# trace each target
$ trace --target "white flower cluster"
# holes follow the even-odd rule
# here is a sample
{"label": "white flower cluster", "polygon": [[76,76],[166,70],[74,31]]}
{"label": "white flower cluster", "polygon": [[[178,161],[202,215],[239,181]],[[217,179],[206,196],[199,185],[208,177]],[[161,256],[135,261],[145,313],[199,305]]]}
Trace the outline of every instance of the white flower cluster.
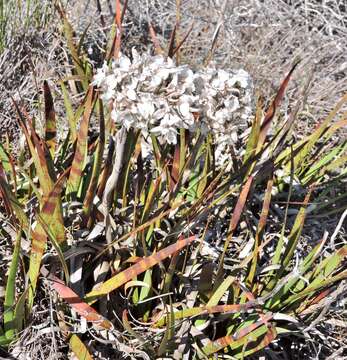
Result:
{"label": "white flower cluster", "polygon": [[102,68],[97,69],[93,82],[102,91],[102,99],[107,102],[112,101],[113,105],[111,116],[114,121],[124,126],[128,130],[132,128],[140,130],[146,139],[150,133],[158,137],[160,143],[176,144],[177,140],[178,129],[183,128],[193,131],[200,130],[204,133],[211,132],[219,138],[218,142],[225,142],[231,145],[235,140],[235,128],[241,124],[245,125],[251,113],[252,83],[249,74],[243,70],[229,72],[210,67],[193,72],[187,65],[177,66],[172,59],[162,56],[141,55],[133,48],[132,53],[132,60],[122,54],[109,66],[105,63]]}

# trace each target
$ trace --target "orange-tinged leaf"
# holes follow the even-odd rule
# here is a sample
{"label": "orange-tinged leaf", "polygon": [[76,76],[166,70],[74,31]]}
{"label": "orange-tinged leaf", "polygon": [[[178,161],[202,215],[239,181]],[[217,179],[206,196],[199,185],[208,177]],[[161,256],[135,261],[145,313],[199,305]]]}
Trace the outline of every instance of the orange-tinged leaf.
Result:
{"label": "orange-tinged leaf", "polygon": [[[56,186],[53,182],[56,178],[53,167],[53,163],[48,152],[48,150],[44,142],[42,142],[36,133],[31,121],[29,117],[27,116],[29,126],[31,133],[31,138],[33,139],[38,156],[39,164],[36,165],[41,168],[43,177],[40,181],[40,185],[42,182],[45,186],[43,193],[41,207],[41,211],[43,215],[47,212],[47,216],[43,218],[46,223],[49,222],[51,225],[51,231],[58,244],[63,244],[65,240],[65,234],[64,230],[62,209],[60,193],[62,189],[57,193],[54,188]],[[67,169],[60,178],[65,179],[65,175],[71,170]],[[51,214],[49,207],[51,207],[54,202],[54,210]],[[42,210],[45,205],[46,210]],[[51,196],[51,201],[48,200]]]}
{"label": "orange-tinged leaf", "polygon": [[252,263],[249,272],[246,283],[250,286],[253,282],[254,277],[255,277],[258,260],[259,246],[262,239],[263,233],[265,229],[270,207],[271,200],[271,196],[273,184],[274,179],[271,173],[271,178],[268,180],[266,192],[265,193],[263,205],[261,213],[256,232],[255,241],[252,259]]}
{"label": "orange-tinged leaf", "polygon": [[46,124],[45,133],[45,140],[48,146],[52,159],[54,159],[55,152],[57,143],[56,138],[56,117],[55,113],[53,100],[51,92],[47,81],[44,81],[44,87],[43,85],[44,92],[45,114],[45,126]]}
{"label": "orange-tinged leaf", "polygon": [[288,243],[285,250],[281,264],[281,270],[283,270],[290,262],[297,246],[301,233],[303,229],[306,217],[306,209],[314,187],[312,185],[308,191],[303,202],[303,206],[300,209],[298,213],[291,231],[288,237]]}
{"label": "orange-tinged leaf", "polygon": [[70,339],[69,344],[72,351],[79,360],[93,360],[93,358],[88,350],[86,346],[76,334],[73,334]]}
{"label": "orange-tinged leaf", "polygon": [[244,359],[247,355],[247,357],[252,354],[263,349],[267,346],[274,340],[275,340],[277,336],[277,332],[275,327],[274,326],[270,326],[267,332],[263,337],[261,341],[254,347],[252,347],[244,352],[238,354],[234,357]]}
{"label": "orange-tinged leaf", "polygon": [[173,162],[171,174],[171,179],[173,179],[175,183],[176,185],[179,179],[180,169],[180,145],[178,144],[176,144],[175,149]]}
{"label": "orange-tinged leaf", "polygon": [[121,11],[120,0],[116,0],[116,11],[115,20],[116,24],[119,29],[121,28]]}
{"label": "orange-tinged leaf", "polygon": [[333,292],[333,289],[329,288],[330,289],[326,289],[321,292],[316,296],[309,302],[309,306],[316,304],[317,304],[322,300],[328,297],[329,294]]}
{"label": "orange-tinged leaf", "polygon": [[264,324],[264,320],[269,321],[272,319],[273,315],[272,313],[267,313],[264,319],[255,322],[245,327],[233,335],[227,335],[209,343],[203,348],[203,352],[207,355],[209,355],[221,350],[226,347],[231,345],[237,342],[241,339],[246,337],[253,331]]}
{"label": "orange-tinged leaf", "polygon": [[261,316],[261,320],[258,321],[243,328],[235,333],[234,332],[233,339],[235,340],[240,339],[246,336],[252,331],[254,330],[261,325],[266,324],[272,319],[273,315],[271,312],[269,312],[264,315]]}
{"label": "orange-tinged leaf", "polygon": [[[34,162],[36,171],[39,179],[40,185],[43,191],[43,195],[46,197],[53,187],[53,183],[52,179],[48,170],[47,161],[39,139],[32,125],[31,119],[26,115],[26,122],[23,113],[19,108],[16,102],[13,100],[14,105],[17,111],[19,124],[24,134],[32,157]],[[27,123],[30,129],[30,135],[26,123]]]}
{"label": "orange-tinged leaf", "polygon": [[287,75],[281,84],[279,89],[274,99],[266,113],[263,121],[262,124],[259,136],[258,145],[258,149],[262,146],[264,142],[272,121],[274,117],[276,111],[282,100],[291,76],[293,72],[299,63],[299,61],[296,61]]}
{"label": "orange-tinged leaf", "polygon": [[84,90],[87,90],[89,81],[88,77],[87,68],[88,63],[80,56],[78,47],[76,45],[74,39],[75,35],[72,26],[69,21],[65,11],[61,4],[56,4],[55,6],[61,18],[62,22],[64,35],[67,43],[67,45],[71,55],[75,69],[80,79]]}
{"label": "orange-tinged leaf", "polygon": [[122,28],[121,19],[121,11],[120,0],[116,0],[116,11],[115,22],[117,27],[116,32],[114,48],[114,53],[113,55],[116,60],[119,56],[121,45]]}
{"label": "orange-tinged leaf", "polygon": [[196,239],[195,235],[185,239],[180,239],[175,243],[161,250],[157,253],[151,255],[143,259],[122,272],[110,278],[110,279],[103,283],[96,289],[90,292],[86,296],[86,300],[88,303],[92,303],[96,301],[98,297],[103,296],[113,291],[123,285],[137,276],[143,272],[149,269],[189,244]]}
{"label": "orange-tinged leaf", "polygon": [[226,240],[224,244],[223,252],[219,260],[216,278],[215,289],[219,286],[221,279],[222,281],[223,272],[224,258],[233,235],[238,225],[240,219],[247,200],[248,195],[253,182],[253,176],[249,176],[245,184],[244,184],[234,209],[230,222],[228,233]]}
{"label": "orange-tinged leaf", "polygon": [[107,59],[110,60],[112,56],[117,59],[119,55],[121,47],[121,38],[123,30],[122,29],[122,24],[125,14],[127,8],[128,0],[125,0],[123,5],[123,9],[121,11],[121,5],[119,0],[116,0],[116,12],[114,22],[111,31],[111,42],[110,49],[108,53]]}
{"label": "orange-tinged leaf", "polygon": [[159,41],[157,37],[154,29],[151,23],[149,23],[149,30],[152,41],[154,45],[155,51],[157,55],[163,54],[163,51],[160,45]]}
{"label": "orange-tinged leaf", "polygon": [[233,233],[236,229],[238,224],[244,207],[253,181],[253,177],[251,176],[250,176],[247,181],[245,185],[243,187],[235,207],[231,220],[229,230],[230,233]]}
{"label": "orange-tinged leaf", "polygon": [[85,108],[82,120],[79,129],[77,140],[76,148],[72,164],[70,175],[68,181],[68,192],[73,194],[77,194],[78,190],[82,177],[82,173],[84,165],[85,158],[87,153],[88,139],[88,128],[94,105],[95,95],[94,87],[90,86],[87,95]]}
{"label": "orange-tinged leaf", "polygon": [[39,136],[34,129],[33,124],[28,115],[26,114],[31,135],[31,137],[35,146],[40,164],[46,177],[40,180],[42,182],[47,182],[47,187],[50,191],[56,179],[56,174],[54,168],[54,164],[48,148],[46,143]]}
{"label": "orange-tinged leaf", "polygon": [[[245,312],[250,310],[256,307],[256,301],[251,301],[241,304],[230,304],[210,306],[205,306],[189,308],[183,309],[184,310],[175,311],[175,320],[179,320],[184,318],[208,314],[223,313],[230,313],[230,314],[234,313]],[[160,327],[166,324],[167,317],[165,313],[165,315],[160,314],[156,316],[156,321],[154,325],[156,327]]]}
{"label": "orange-tinged leaf", "polygon": [[179,50],[186,40],[190,34],[193,28],[193,24],[192,24],[187,32],[183,38],[178,44],[174,50],[172,54],[173,57]]}
{"label": "orange-tinged leaf", "polygon": [[93,324],[96,328],[109,330],[113,329],[113,324],[103,316],[101,315],[94,309],[82,300],[72,289],[65,285],[63,281],[55,276],[49,273],[47,269],[42,268],[40,272],[50,280],[53,287],[57,292],[61,298],[65,300],[70,306],[73,309],[81,316]]}
{"label": "orange-tinged leaf", "polygon": [[250,176],[247,181],[244,185],[242,189],[234,210],[232,216],[229,227],[228,236],[225,242],[224,246],[224,250],[220,260],[218,271],[218,274],[222,268],[224,259],[224,256],[227,250],[229,244],[232,238],[233,234],[237,227],[248,196],[251,186],[253,182],[253,176]]}
{"label": "orange-tinged leaf", "polygon": [[[29,266],[29,278],[30,282],[29,293],[29,309],[33,305],[33,301],[42,258],[44,252],[46,247],[47,239],[46,233],[39,222],[38,222],[32,232],[32,241]],[[64,184],[65,178],[69,170],[68,168],[59,178],[44,204],[40,214],[43,220],[51,229],[52,233],[56,238],[56,242],[62,244],[66,238],[64,232],[56,234],[57,226],[54,216],[53,216],[60,201],[60,195]],[[58,227],[62,226],[64,230],[64,227],[62,223],[58,225]]]}

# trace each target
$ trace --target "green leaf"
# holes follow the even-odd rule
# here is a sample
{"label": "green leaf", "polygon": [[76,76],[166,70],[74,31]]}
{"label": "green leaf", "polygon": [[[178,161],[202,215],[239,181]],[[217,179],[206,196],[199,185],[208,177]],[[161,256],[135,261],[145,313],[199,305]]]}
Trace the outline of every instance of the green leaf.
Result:
{"label": "green leaf", "polygon": [[66,87],[63,81],[60,84],[62,90],[65,107],[65,110],[69,126],[69,127],[71,142],[74,143],[77,138],[77,129],[76,131],[77,125],[77,120],[74,113],[72,103],[70,99],[70,96]]}
{"label": "green leaf", "polygon": [[78,52],[77,48],[74,41],[74,32],[72,27],[69,21],[63,8],[58,4],[56,7],[59,13],[63,23],[63,29],[64,35],[66,39],[68,47],[70,51],[73,62],[77,73],[81,79],[81,82],[84,90],[86,91],[89,85],[90,80],[87,76],[87,70],[86,72],[87,65],[86,61],[82,59]]}
{"label": "green leaf", "polygon": [[259,143],[258,143],[261,126],[262,112],[262,104],[259,98],[258,96],[258,98],[256,110],[256,114],[254,120],[252,124],[251,132],[248,139],[246,147],[245,155],[244,156],[243,163],[246,164],[250,159],[254,157],[259,150]]}
{"label": "green leaf", "polygon": [[[237,349],[241,346],[242,347],[239,351],[241,354],[243,350],[243,345],[248,343],[249,338],[257,339],[261,337],[268,332],[268,327],[265,325],[263,320],[259,320],[244,327],[238,336],[234,336],[228,335],[211,342],[205,346],[202,350],[206,355],[210,355],[219,351],[229,346],[232,349]],[[271,319],[272,315],[271,313],[268,313],[265,320]]]}
{"label": "green leaf", "polygon": [[18,270],[19,256],[21,244],[21,227],[17,233],[17,237],[16,239],[8,276],[6,284],[6,288],[4,304],[4,325],[5,335],[8,340],[13,341],[19,330],[16,327],[14,308],[16,300],[16,275]]}
{"label": "green leaf", "polygon": [[273,184],[273,176],[271,173],[271,178],[268,180],[266,192],[265,193],[263,205],[255,236],[255,240],[252,258],[252,262],[246,279],[246,283],[250,289],[252,285],[255,278],[257,268],[258,264],[259,254],[259,246],[261,242],[266,225],[270,207],[271,199],[271,195]]}
{"label": "green leaf", "polygon": [[5,202],[9,203],[11,207],[14,211],[18,220],[23,226],[23,230],[27,232],[29,229],[29,222],[28,218],[23,209],[23,206],[13,194],[10,189],[8,185],[5,181],[1,175],[0,177],[0,188],[2,196],[5,198]]}
{"label": "green leaf", "polygon": [[86,346],[76,334],[73,334],[70,339],[69,344],[71,350],[79,360],[93,360],[93,358],[90,353]]}
{"label": "green leaf", "polygon": [[295,168],[301,166],[307,162],[308,155],[315,145],[323,136],[332,120],[347,100],[347,93],[338,103],[335,107],[329,114],[326,118],[311,135],[310,135],[306,144],[301,150],[295,158]]}
{"label": "green leaf", "polygon": [[0,160],[4,169],[7,175],[12,173],[12,169],[10,157],[2,144],[0,142]]}
{"label": "green leaf", "polygon": [[170,345],[171,345],[171,341],[174,335],[175,317],[175,312],[174,314],[172,303],[170,298],[170,311],[166,316],[166,330],[162,338],[158,351],[158,356],[164,355],[169,349]]}

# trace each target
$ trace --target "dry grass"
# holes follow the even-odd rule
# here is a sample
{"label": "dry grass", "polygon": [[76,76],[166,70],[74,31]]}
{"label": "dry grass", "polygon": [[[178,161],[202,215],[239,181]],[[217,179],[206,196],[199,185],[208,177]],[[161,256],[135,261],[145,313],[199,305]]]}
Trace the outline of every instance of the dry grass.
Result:
{"label": "dry grass", "polygon": [[[343,1],[265,1],[254,0],[229,1],[221,0],[189,1],[181,0],[181,23],[179,29],[181,36],[194,24],[193,29],[183,53],[184,60],[199,65],[207,56],[215,32],[219,28],[219,34],[213,58],[222,68],[245,68],[253,77],[257,89],[261,89],[266,97],[273,94],[285,72],[289,69],[295,58],[301,58],[302,62],[294,77],[288,93],[285,111],[289,111],[300,97],[306,82],[312,76],[311,84],[306,105],[302,110],[302,124],[298,125],[301,131],[307,132],[319,118],[331,109],[337,101],[347,90],[347,52],[347,9]],[[167,37],[174,24],[175,0],[162,2],[158,1],[141,2],[142,6],[129,2],[130,7],[140,22],[145,23],[148,17],[160,29],[162,36]]]}
{"label": "dry grass", "polygon": [[[243,67],[252,74],[257,88],[262,89],[266,97],[274,92],[284,74],[296,58],[300,57],[302,62],[294,77],[288,93],[287,110],[294,105],[312,72],[312,80],[307,103],[302,112],[301,130],[306,131],[322,116],[331,109],[347,88],[346,76],[347,72],[347,12],[343,1],[279,1],[271,0],[264,2],[258,0],[244,1],[207,0],[201,1],[181,0],[181,22],[178,27],[181,38],[193,23],[193,29],[183,50],[183,60],[199,66],[207,56],[216,28],[220,29],[213,58],[221,67]],[[3,76],[0,81],[0,123],[7,128],[15,128],[9,95],[19,95],[26,101],[39,101],[34,96],[43,79],[57,80],[66,70],[67,60],[60,43],[61,39],[57,32],[59,25],[57,16],[51,16],[52,6],[46,5],[47,9],[44,13],[47,18],[42,26],[32,24],[25,29],[25,36],[17,36],[23,31],[16,21],[18,30],[9,36],[7,48],[0,56],[0,72]],[[149,43],[147,33],[150,20],[160,37],[167,39],[175,22],[176,0],[165,1],[129,1],[129,11],[126,19],[126,46],[148,47]],[[92,60],[98,61],[100,48],[114,16],[114,1],[100,1],[101,14],[97,7],[98,1],[68,1],[69,16],[80,35],[89,26],[88,38],[89,48],[93,50]],[[33,5],[32,13],[37,8]]]}

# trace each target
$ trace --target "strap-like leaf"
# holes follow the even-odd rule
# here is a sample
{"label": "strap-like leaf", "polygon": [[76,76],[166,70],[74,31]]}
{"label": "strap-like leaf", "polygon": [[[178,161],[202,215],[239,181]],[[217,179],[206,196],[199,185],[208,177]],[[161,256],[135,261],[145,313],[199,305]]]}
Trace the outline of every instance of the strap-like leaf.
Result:
{"label": "strap-like leaf", "polygon": [[14,249],[7,279],[4,306],[4,325],[5,335],[8,340],[12,341],[15,339],[16,333],[21,329],[16,329],[15,314],[14,309],[16,298],[16,274],[18,269],[20,246],[21,248],[21,229],[18,229],[17,236],[15,243]]}
{"label": "strap-like leaf", "polygon": [[54,159],[57,142],[56,137],[56,116],[54,108],[53,98],[47,81],[44,81],[44,85],[43,87],[44,91],[45,113],[45,140],[50,152],[52,159]]}
{"label": "strap-like leaf", "polygon": [[90,120],[94,105],[94,88],[90,87],[88,91],[86,101],[84,113],[83,118],[80,124],[77,140],[76,148],[72,164],[71,171],[68,181],[67,188],[68,186],[68,193],[75,195],[77,194],[82,177],[82,173],[85,163],[85,159],[87,154],[88,136],[88,129]]}
{"label": "strap-like leaf", "polygon": [[258,142],[258,148],[262,146],[264,142],[272,121],[275,115],[276,111],[280,104],[282,100],[291,76],[293,72],[299,63],[299,61],[296,61],[287,75],[281,84],[279,89],[275,97],[275,98],[271,104],[265,115],[265,117],[262,123]]}
{"label": "strap-like leaf", "polygon": [[92,291],[87,294],[86,299],[87,303],[92,303],[96,301],[100,297],[105,295],[113,291],[126,283],[145,271],[149,269],[189,244],[196,239],[195,235],[185,239],[179,239],[176,243],[169,246],[163,249],[158,252],[143,259],[124,271],[114,276],[99,286],[98,289]]}
{"label": "strap-like leaf", "polygon": [[[39,221],[32,232],[32,242],[30,256],[29,269],[28,273],[30,282],[29,295],[29,310],[32,307],[35,294],[36,286],[40,269],[41,260],[45,250],[47,241],[47,236]],[[57,225],[56,220],[53,215],[60,201],[60,196],[65,180],[65,178],[68,173],[69,169],[60,176],[53,189],[50,193],[41,210],[40,215],[45,224],[50,228],[58,244],[62,244],[65,239],[64,231],[57,233]],[[58,227],[62,226],[64,230],[64,227],[63,223],[59,223]]]}
{"label": "strap-like leaf", "polygon": [[265,319],[257,321],[243,328],[242,331],[239,331],[236,336],[227,335],[227,336],[220,338],[208,344],[203,348],[203,352],[207,355],[210,355],[219,351],[228,346],[230,346],[234,349],[239,347],[248,342],[248,337],[252,337],[256,338],[261,337],[265,332],[266,334],[268,330],[267,326],[264,326],[264,321],[270,321],[274,315],[272,313],[268,313],[265,315]]}
{"label": "strap-like leaf", "polygon": [[93,360],[93,358],[90,353],[86,346],[76,334],[73,334],[70,339],[69,344],[72,351],[78,359],[79,360]]}
{"label": "strap-like leaf", "polygon": [[50,280],[53,287],[58,293],[70,306],[73,309],[81,316],[91,323],[98,329],[104,329],[109,330],[113,329],[112,323],[90,306],[81,299],[72,289],[65,285],[63,281],[51,274],[46,269],[42,268],[40,272]]}

